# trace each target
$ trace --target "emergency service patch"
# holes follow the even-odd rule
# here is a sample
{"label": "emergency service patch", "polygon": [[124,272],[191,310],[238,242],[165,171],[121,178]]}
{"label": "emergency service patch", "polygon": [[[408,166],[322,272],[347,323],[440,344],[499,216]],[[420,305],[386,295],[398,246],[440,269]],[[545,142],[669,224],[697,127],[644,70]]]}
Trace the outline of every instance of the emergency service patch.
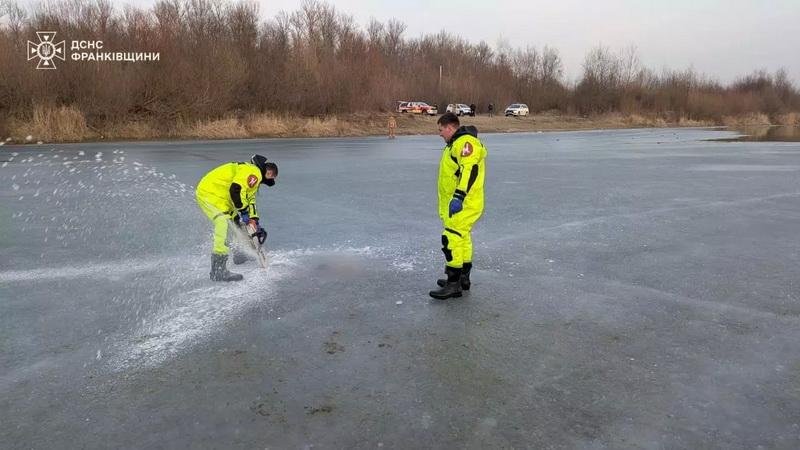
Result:
{"label": "emergency service patch", "polygon": [[247,181],[249,187],[251,188],[255,186],[258,182],[258,178],[254,175],[249,175]]}
{"label": "emergency service patch", "polygon": [[470,156],[473,152],[473,148],[471,144],[469,142],[465,143],[463,148],[461,152],[461,156],[464,157]]}

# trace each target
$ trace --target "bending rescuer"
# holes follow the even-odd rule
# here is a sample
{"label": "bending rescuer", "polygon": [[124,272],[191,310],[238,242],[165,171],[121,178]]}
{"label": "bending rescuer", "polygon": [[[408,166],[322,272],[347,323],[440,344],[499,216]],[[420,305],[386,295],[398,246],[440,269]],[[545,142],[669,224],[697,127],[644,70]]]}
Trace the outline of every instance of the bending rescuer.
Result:
{"label": "bending rescuer", "polygon": [[[272,187],[278,175],[278,166],[263,156],[257,154],[252,156],[249,162],[231,162],[220,165],[206,174],[199,182],[196,191],[196,200],[201,209],[214,225],[214,232],[212,258],[210,277],[212,281],[240,281],[243,275],[228,271],[227,264],[229,249],[227,245],[229,220],[233,220],[237,224],[251,224],[255,226],[257,236],[262,243],[268,235],[259,222],[259,216],[256,207],[256,195],[261,184]],[[239,264],[245,261],[245,257],[234,252],[234,263]]]}

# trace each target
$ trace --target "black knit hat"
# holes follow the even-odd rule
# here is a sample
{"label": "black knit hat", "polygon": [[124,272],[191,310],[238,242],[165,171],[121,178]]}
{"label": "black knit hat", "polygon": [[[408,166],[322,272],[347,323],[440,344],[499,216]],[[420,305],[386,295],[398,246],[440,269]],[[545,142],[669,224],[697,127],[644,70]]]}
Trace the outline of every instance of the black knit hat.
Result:
{"label": "black knit hat", "polygon": [[261,155],[255,154],[251,157],[250,162],[259,168],[262,176],[262,179],[266,180],[266,174],[267,170],[271,170],[276,177],[278,174],[278,168],[276,164],[272,162],[268,162],[267,158]]}

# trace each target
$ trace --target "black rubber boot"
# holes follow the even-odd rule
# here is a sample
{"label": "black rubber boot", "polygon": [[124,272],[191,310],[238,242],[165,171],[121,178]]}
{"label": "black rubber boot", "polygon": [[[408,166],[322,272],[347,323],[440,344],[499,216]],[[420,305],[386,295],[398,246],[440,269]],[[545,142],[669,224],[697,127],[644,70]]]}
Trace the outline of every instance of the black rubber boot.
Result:
{"label": "black rubber boot", "polygon": [[464,263],[463,266],[460,281],[461,286],[462,290],[470,290],[471,284],[470,278],[470,274],[472,267],[472,262],[468,263]]}
{"label": "black rubber boot", "polygon": [[226,267],[228,255],[212,254],[212,266],[210,274],[210,279],[213,281],[223,281],[227,282],[232,281],[240,281],[244,277],[240,274],[229,272]]}
{"label": "black rubber boot", "polygon": [[[471,284],[469,276],[472,268],[472,263],[464,263],[461,277],[460,282],[462,290],[470,290]],[[438,286],[442,287],[446,285],[447,279],[438,279],[437,282]]]}
{"label": "black rubber boot", "polygon": [[463,269],[447,267],[445,272],[448,277],[444,284],[440,289],[428,292],[431,297],[442,300],[454,297],[461,297],[462,293],[461,282],[460,282],[462,270]]}

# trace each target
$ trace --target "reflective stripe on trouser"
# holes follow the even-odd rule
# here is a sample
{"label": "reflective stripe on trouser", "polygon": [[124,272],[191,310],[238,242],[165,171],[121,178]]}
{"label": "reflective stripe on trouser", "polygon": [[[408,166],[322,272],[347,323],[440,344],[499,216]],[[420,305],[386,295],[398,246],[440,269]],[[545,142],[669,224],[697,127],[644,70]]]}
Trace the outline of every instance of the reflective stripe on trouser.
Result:
{"label": "reflective stripe on trouser", "polygon": [[228,231],[228,224],[230,217],[230,213],[222,211],[211,202],[201,197],[199,193],[196,196],[196,201],[201,209],[212,222],[214,226],[213,253],[227,255],[229,251],[226,242]]}
{"label": "reflective stripe on trouser", "polygon": [[447,266],[454,268],[462,268],[465,262],[472,262],[473,248],[471,237],[471,228],[481,215],[482,211],[479,210],[475,211],[466,209],[446,219],[444,223],[444,229],[442,233],[442,250],[445,256]]}

